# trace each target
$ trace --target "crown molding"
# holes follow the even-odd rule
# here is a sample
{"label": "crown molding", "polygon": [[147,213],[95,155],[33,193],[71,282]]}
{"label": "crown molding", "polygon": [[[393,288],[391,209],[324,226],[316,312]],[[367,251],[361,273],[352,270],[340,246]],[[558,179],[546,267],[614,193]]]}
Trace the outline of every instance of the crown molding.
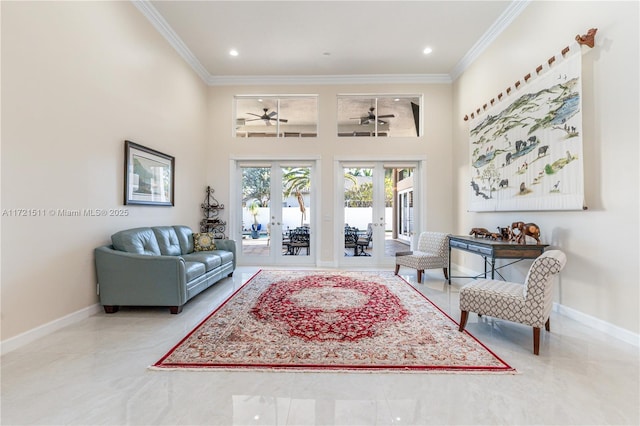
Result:
{"label": "crown molding", "polygon": [[333,85],[382,84],[439,84],[443,83],[448,84],[453,82],[448,74],[362,74],[360,75],[271,75],[249,76],[211,76],[207,83],[212,86],[251,85]]}
{"label": "crown molding", "polygon": [[131,2],[151,23],[156,29],[192,68],[205,83],[212,77],[205,68],[188,48],[178,35],[174,31],[166,21],[148,0],[131,0]]}
{"label": "crown molding", "polygon": [[453,82],[479,57],[484,50],[490,46],[493,42],[533,0],[513,0],[509,6],[492,25],[485,33],[472,47],[451,71],[450,77]]}

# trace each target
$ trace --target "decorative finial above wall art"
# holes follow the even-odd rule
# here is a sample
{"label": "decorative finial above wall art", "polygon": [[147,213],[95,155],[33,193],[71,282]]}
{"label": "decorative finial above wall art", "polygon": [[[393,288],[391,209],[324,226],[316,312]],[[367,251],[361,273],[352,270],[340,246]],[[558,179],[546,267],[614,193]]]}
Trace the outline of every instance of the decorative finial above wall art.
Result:
{"label": "decorative finial above wall art", "polygon": [[597,30],[597,28],[592,28],[588,30],[587,34],[583,35],[576,35],[575,39],[579,45],[585,45],[591,48],[593,48],[595,44],[595,37]]}

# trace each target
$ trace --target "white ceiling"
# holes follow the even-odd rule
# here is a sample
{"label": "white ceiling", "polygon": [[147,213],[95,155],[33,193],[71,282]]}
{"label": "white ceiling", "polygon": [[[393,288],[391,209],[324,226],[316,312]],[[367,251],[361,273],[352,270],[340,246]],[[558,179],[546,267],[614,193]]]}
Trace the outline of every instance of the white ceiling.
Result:
{"label": "white ceiling", "polygon": [[[362,82],[407,82],[450,81],[458,76],[475,58],[527,5],[528,1],[263,1],[133,1],[136,6],[170,42],[208,84],[234,84],[317,81],[349,82],[352,78]],[[422,53],[427,45],[434,50],[429,56]],[[239,55],[235,57],[229,55],[230,49],[237,49]]]}

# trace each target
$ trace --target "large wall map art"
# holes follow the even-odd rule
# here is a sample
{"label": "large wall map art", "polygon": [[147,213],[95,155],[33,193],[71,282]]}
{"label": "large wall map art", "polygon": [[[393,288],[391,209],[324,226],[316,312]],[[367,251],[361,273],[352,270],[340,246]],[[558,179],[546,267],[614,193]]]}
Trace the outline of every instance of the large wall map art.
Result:
{"label": "large wall map art", "polygon": [[583,210],[584,204],[581,93],[581,54],[578,48],[576,53],[568,55],[548,68],[544,73],[524,85],[483,114],[470,122],[471,177],[469,187],[471,211]]}

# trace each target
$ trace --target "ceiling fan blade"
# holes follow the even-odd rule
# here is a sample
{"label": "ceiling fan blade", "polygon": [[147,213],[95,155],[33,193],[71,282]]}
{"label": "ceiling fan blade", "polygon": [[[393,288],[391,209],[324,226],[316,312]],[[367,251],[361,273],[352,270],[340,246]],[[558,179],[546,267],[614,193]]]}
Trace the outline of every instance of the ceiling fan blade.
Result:
{"label": "ceiling fan blade", "polygon": [[261,120],[261,118],[258,118],[254,119],[246,119],[245,122],[256,121]]}
{"label": "ceiling fan blade", "polygon": [[281,122],[286,123],[288,122],[288,119],[276,119]]}
{"label": "ceiling fan blade", "polygon": [[267,115],[270,118],[275,117],[273,116],[277,115],[277,112],[275,111],[273,111]]}
{"label": "ceiling fan blade", "polygon": [[385,115],[379,115],[378,118],[393,118],[396,116],[393,114],[389,114]]}
{"label": "ceiling fan blade", "polygon": [[250,115],[258,117],[262,117],[262,116],[257,114],[251,113],[247,113],[245,114]]}

